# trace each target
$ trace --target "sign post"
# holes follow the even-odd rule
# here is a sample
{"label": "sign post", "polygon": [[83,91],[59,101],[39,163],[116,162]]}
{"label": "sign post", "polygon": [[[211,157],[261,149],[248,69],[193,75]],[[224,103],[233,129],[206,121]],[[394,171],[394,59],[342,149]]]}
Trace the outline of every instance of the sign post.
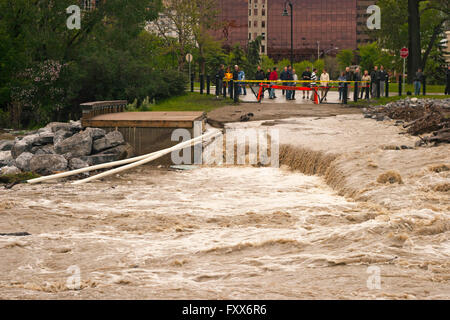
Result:
{"label": "sign post", "polygon": [[191,62],[193,61],[193,57],[192,54],[188,53],[186,56],[186,60],[189,64],[189,78],[191,75]]}
{"label": "sign post", "polygon": [[400,55],[402,59],[403,57],[403,88],[405,88],[405,83],[406,77],[405,78],[406,69],[406,59],[407,59],[409,55],[409,51],[408,48],[404,47],[400,50]]}

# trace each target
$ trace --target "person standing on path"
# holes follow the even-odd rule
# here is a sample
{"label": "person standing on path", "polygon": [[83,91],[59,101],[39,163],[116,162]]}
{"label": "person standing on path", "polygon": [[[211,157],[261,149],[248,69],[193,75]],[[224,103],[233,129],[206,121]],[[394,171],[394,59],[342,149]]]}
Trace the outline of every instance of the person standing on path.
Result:
{"label": "person standing on path", "polygon": [[[280,76],[280,80],[284,81],[287,80],[288,80],[288,68],[287,65],[281,73]],[[282,91],[282,95],[285,95],[285,91],[287,91],[283,89]],[[283,85],[283,86],[287,86],[288,84],[284,82]]]}
{"label": "person standing on path", "polygon": [[270,76],[272,71],[271,71],[270,67],[268,70],[267,68],[266,79],[266,80],[270,80]]}
{"label": "person standing on path", "polygon": [[[354,90],[356,98],[358,97],[361,84],[362,77],[361,74],[359,66],[358,69],[357,67],[353,76],[353,81],[355,82],[354,84],[355,88]],[[363,91],[362,89],[361,92]],[[357,87],[358,85],[358,89]]]}
{"label": "person standing on path", "polygon": [[[293,82],[292,66],[288,66],[287,71],[286,80],[290,82],[288,82],[285,84],[289,87],[291,87],[293,85],[292,80]],[[292,100],[292,94],[293,90],[286,90],[286,100]]]}
{"label": "person standing on path", "polygon": [[217,73],[216,74],[216,98],[219,99],[223,89],[223,81],[225,77],[224,65],[222,63]]}
{"label": "person standing on path", "polygon": [[[298,81],[298,75],[296,74],[296,70],[294,69],[292,69],[293,80],[296,81]],[[296,100],[295,96],[296,92],[296,90],[293,90],[291,100]],[[293,87],[296,87],[297,83],[295,81],[293,84]]]}
{"label": "person standing on path", "polygon": [[[317,70],[318,69],[314,68],[312,73],[311,75],[311,79],[312,83],[311,84],[311,88],[315,88],[317,85],[318,84],[314,81],[318,81]],[[312,91],[311,100],[313,101],[315,100],[316,92],[315,90]]]}
{"label": "person standing on path", "polygon": [[225,72],[226,85],[228,88],[228,93],[231,97],[231,85],[230,81],[231,81],[233,77],[233,73],[232,75],[230,67],[228,67],[226,73]]}
{"label": "person standing on path", "polygon": [[239,66],[235,64],[233,74],[234,92],[234,98],[237,99],[238,99],[240,90],[240,87],[238,83],[239,79],[239,72],[240,74]]}
{"label": "person standing on path", "polygon": [[238,75],[239,85],[239,95],[241,95],[243,91],[243,95],[247,95],[246,88],[246,84],[242,81],[245,81],[245,72],[242,70],[240,70]]}
{"label": "person standing on path", "polygon": [[362,80],[364,83],[361,84],[362,88],[361,92],[360,99],[363,99],[364,92],[365,94],[365,98],[368,99],[369,99],[370,95],[370,86],[371,78],[368,72],[368,70],[365,70],[363,75]]}
{"label": "person standing on path", "polygon": [[450,95],[450,64],[447,69],[446,76],[446,86],[445,93],[446,95]]}
{"label": "person standing on path", "polygon": [[[261,68],[261,66],[258,66],[257,69],[255,76],[255,80],[260,81],[264,81],[266,77],[266,74],[264,72]],[[262,96],[264,99],[264,96],[265,92],[264,91]],[[260,86],[260,83],[258,83],[258,90]]]}
{"label": "person standing on path", "polygon": [[414,81],[414,85],[415,95],[418,96],[420,95],[421,85],[421,84],[423,80],[423,74],[422,69],[419,68],[415,76]]}
{"label": "person standing on path", "polygon": [[387,72],[384,70],[384,66],[382,65],[381,64],[379,72],[380,86],[380,96],[383,97],[385,96],[385,92]]}
{"label": "person standing on path", "polygon": [[[323,71],[320,77],[320,81],[322,81],[320,87],[321,85],[321,94],[323,98],[324,96],[326,91],[328,86],[329,86],[330,77],[326,69],[323,69]],[[327,99],[325,96],[324,101],[327,101]]]}
{"label": "person standing on path", "polygon": [[[311,79],[311,74],[310,69],[308,66],[304,72],[303,71],[301,78],[303,79],[301,80],[310,81]],[[310,83],[309,82],[305,82],[301,84],[303,85],[303,86],[308,88],[310,87]],[[305,99],[305,91],[303,91],[303,99]],[[309,99],[309,91],[307,91],[307,99]]]}
{"label": "person standing on path", "polygon": [[342,101],[343,99],[343,95],[345,87],[344,88],[344,83],[346,80],[345,72],[342,72],[338,79],[338,81],[342,81],[340,82],[339,83],[339,101]]}
{"label": "person standing on path", "polygon": [[347,98],[351,97],[350,96],[351,82],[353,78],[353,75],[350,69],[350,67],[346,67],[345,71],[345,75],[347,83]]}
{"label": "person standing on path", "polygon": [[[276,81],[278,81],[278,78],[277,67],[274,67],[273,70],[270,75],[269,80],[272,81],[271,85],[276,85]],[[269,98],[272,99],[276,99],[277,97],[275,95],[275,89],[271,88],[270,91]]]}
{"label": "person standing on path", "polygon": [[377,93],[378,91],[377,86],[379,78],[378,66],[375,66],[373,71],[372,71],[370,75],[371,79],[371,92],[372,98],[377,97]]}

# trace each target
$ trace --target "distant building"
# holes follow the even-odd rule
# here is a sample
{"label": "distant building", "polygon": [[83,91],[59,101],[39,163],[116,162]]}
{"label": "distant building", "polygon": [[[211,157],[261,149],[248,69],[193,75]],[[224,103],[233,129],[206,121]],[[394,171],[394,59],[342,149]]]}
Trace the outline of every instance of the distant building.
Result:
{"label": "distant building", "polygon": [[[364,44],[371,40],[367,31],[366,22],[368,17],[367,8],[377,2],[373,0],[292,0],[294,7],[294,52],[295,60],[301,60],[328,54],[335,54],[342,49],[356,49],[358,44]],[[220,13],[218,18],[224,26],[219,32],[215,32],[216,37],[223,40],[225,45],[230,47],[237,43],[246,46],[249,42],[259,36],[263,38],[261,52],[277,60],[290,57],[290,18],[282,15],[286,1],[282,0],[218,0],[218,7]]]}
{"label": "distant building", "polygon": [[367,14],[367,8],[370,6],[375,4],[377,2],[374,0],[357,0],[357,27],[356,31],[357,35],[357,45],[366,44],[375,40],[373,37],[370,37],[370,32],[367,27],[367,19],[369,18],[369,14]]}
{"label": "distant building", "polygon": [[102,0],[82,0],[82,9],[87,11],[94,10],[99,5]]}

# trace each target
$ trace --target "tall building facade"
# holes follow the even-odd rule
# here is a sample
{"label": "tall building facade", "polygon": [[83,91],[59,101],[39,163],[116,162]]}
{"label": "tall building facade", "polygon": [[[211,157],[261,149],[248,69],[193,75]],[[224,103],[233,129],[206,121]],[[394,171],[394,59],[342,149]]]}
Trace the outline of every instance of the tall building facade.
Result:
{"label": "tall building facade", "polygon": [[369,18],[369,14],[367,12],[367,8],[372,5],[376,4],[376,0],[357,0],[357,45],[363,44],[361,45],[366,44],[374,40],[370,35],[370,32],[367,27],[367,19]]}
{"label": "tall building facade", "polygon": [[[334,54],[342,49],[356,49],[358,44],[370,41],[365,28],[367,16],[367,7],[377,2],[373,0],[292,0],[293,6],[293,16],[294,22],[293,35],[294,59],[299,60],[308,59],[312,57],[321,57],[325,54]],[[236,43],[246,46],[248,42],[262,36],[262,42],[261,53],[266,54],[276,60],[289,57],[291,45],[291,17],[282,15],[286,4],[286,0],[218,0],[219,10],[219,19],[223,24],[223,29],[216,35],[224,41],[225,45],[231,46]],[[291,13],[288,5],[287,7],[290,16]]]}

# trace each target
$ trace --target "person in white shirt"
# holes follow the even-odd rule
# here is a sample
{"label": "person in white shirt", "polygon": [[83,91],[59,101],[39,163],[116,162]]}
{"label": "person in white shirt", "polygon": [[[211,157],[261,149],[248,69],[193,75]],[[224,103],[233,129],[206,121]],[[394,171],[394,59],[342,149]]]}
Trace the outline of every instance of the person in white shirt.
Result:
{"label": "person in white shirt", "polygon": [[[326,69],[324,69],[320,77],[321,83],[321,92],[322,98],[324,95],[326,90],[329,85],[330,78],[328,73],[327,73]],[[327,101],[327,98],[325,97],[324,101]]]}
{"label": "person in white shirt", "polygon": [[[296,81],[298,81],[298,75],[296,74],[296,70],[294,69],[292,70],[293,76],[293,80]],[[293,90],[292,97],[291,99],[294,100],[296,100],[295,97],[296,90]],[[296,82],[294,82],[293,85],[295,88],[296,86]]]}

